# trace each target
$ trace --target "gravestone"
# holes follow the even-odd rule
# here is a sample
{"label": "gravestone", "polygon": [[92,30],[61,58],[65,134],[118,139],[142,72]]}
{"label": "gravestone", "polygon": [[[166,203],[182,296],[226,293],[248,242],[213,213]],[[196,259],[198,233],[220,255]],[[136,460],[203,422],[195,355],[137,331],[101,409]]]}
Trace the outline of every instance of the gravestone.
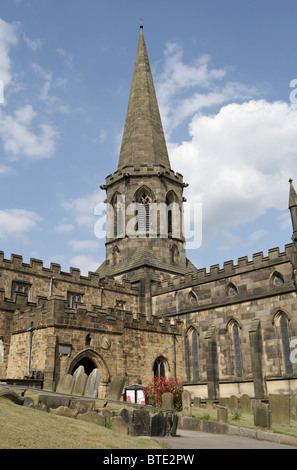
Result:
{"label": "gravestone", "polygon": [[96,368],[97,369],[93,369],[93,370],[89,376],[87,381],[84,395],[87,397],[96,398],[98,397],[98,392],[100,381],[101,376],[100,375],[100,371]]}
{"label": "gravestone", "polygon": [[131,425],[131,434],[134,436],[150,436],[151,433],[150,428],[150,418],[149,411],[143,410],[144,409],[140,409],[138,410],[133,410],[132,414]]}
{"label": "gravestone", "polygon": [[44,405],[48,408],[50,408],[54,409],[59,407],[62,406],[68,407],[70,403],[70,399],[67,397],[51,395],[40,395],[38,401],[38,405],[40,405],[40,406]]}
{"label": "gravestone", "polygon": [[74,379],[75,379],[72,393],[74,395],[83,396],[85,391],[86,385],[88,378],[87,374],[83,371],[85,370],[80,370],[76,375]]}
{"label": "gravestone", "polygon": [[201,405],[201,398],[199,397],[194,397],[193,400],[193,407],[200,407]]}
{"label": "gravestone", "polygon": [[228,423],[228,408],[222,406],[218,406],[217,409],[217,418],[218,422],[223,423]]}
{"label": "gravestone", "polygon": [[119,415],[122,419],[124,423],[128,428],[131,432],[131,415],[127,408],[123,408],[119,411]]}
{"label": "gravestone", "polygon": [[[129,435],[129,429],[125,422],[123,420],[121,416],[113,416],[112,418],[111,416],[110,422],[112,429],[117,432],[125,435]],[[136,434],[139,435],[141,434]]]}
{"label": "gravestone", "polygon": [[119,401],[122,395],[125,383],[125,377],[123,376],[115,376],[112,380],[111,382],[110,389],[107,399],[112,400]]}
{"label": "gravestone", "polygon": [[279,424],[290,424],[290,395],[269,395],[269,406],[271,414],[271,421],[274,425],[276,423]]}
{"label": "gravestone", "polygon": [[162,408],[166,409],[167,410],[174,410],[174,405],[173,394],[169,392],[167,392],[162,395]]}
{"label": "gravestone", "polygon": [[161,436],[161,437],[165,436],[166,432],[166,417],[162,414],[164,413],[157,413],[151,417],[151,436]]}
{"label": "gravestone", "polygon": [[19,395],[15,392],[10,390],[2,390],[4,391],[0,391],[0,398],[6,398],[18,405],[23,405],[25,398]]}
{"label": "gravestone", "polygon": [[233,395],[228,398],[228,407],[231,411],[235,411],[238,410],[239,406],[239,402],[238,398],[234,395]]}
{"label": "gravestone", "polygon": [[192,417],[192,409],[191,394],[189,391],[185,390],[182,394],[182,398],[183,416],[186,417]]}
{"label": "gravestone", "polygon": [[265,404],[259,401],[254,404],[253,410],[254,416],[254,425],[257,427],[270,429],[271,425],[271,417],[269,407]]}
{"label": "gravestone", "polygon": [[76,380],[77,375],[83,372],[84,374],[85,370],[83,365],[80,366],[75,370],[73,374],[74,380]]}
{"label": "gravestone", "polygon": [[71,399],[70,405],[69,406],[72,410],[76,411],[80,414],[83,414],[89,412],[94,411],[95,405],[95,401],[90,400],[78,399]]}
{"label": "gravestone", "polygon": [[56,391],[57,393],[72,394],[73,389],[75,380],[74,377],[70,374],[66,374],[59,380]]}
{"label": "gravestone", "polygon": [[77,418],[87,422],[96,424],[101,426],[105,426],[106,424],[105,416],[101,415],[95,411],[88,411],[88,412],[81,414],[78,415]]}
{"label": "gravestone", "polygon": [[243,413],[251,413],[251,398],[246,394],[245,394],[240,397],[239,402],[240,411]]}

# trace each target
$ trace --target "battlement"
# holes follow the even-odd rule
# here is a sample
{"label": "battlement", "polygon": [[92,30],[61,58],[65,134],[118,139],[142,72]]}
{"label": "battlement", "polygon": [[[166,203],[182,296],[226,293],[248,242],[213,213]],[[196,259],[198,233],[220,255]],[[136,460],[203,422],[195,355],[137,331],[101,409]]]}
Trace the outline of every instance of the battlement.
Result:
{"label": "battlement", "polygon": [[120,293],[124,293],[137,294],[138,290],[138,287],[132,286],[129,281],[124,280],[121,283],[117,282],[110,278],[105,278],[99,282],[100,278],[98,273],[90,272],[89,271],[88,276],[82,276],[79,268],[70,267],[69,272],[63,272],[60,265],[55,263],[50,263],[50,268],[44,267],[43,261],[37,259],[31,258],[29,263],[24,263],[22,256],[15,254],[11,254],[10,260],[4,258],[4,252],[0,250],[0,274],[2,269],[19,272],[32,276],[36,276],[48,278],[48,279],[53,278],[57,280],[62,280],[70,282],[79,283],[94,287],[102,287],[106,289],[115,290]]}
{"label": "battlement", "polygon": [[231,277],[242,273],[275,265],[291,261],[293,250],[293,243],[285,245],[285,251],[281,253],[278,247],[273,248],[268,250],[268,255],[264,256],[263,252],[254,253],[251,261],[247,256],[238,258],[236,265],[232,260],[224,262],[223,268],[220,268],[219,264],[211,266],[209,271],[207,272],[206,268],[198,269],[196,273],[187,274],[183,277],[177,276],[173,278],[154,285],[152,287],[152,294],[153,296],[179,289],[189,287],[196,284],[202,284],[222,279],[226,277],[230,278]]}
{"label": "battlement", "polygon": [[[109,308],[105,309],[98,306],[93,306],[89,310],[84,304],[76,303],[74,308],[67,307],[67,303],[63,297],[56,295],[48,298],[44,297],[40,297],[37,303],[25,304],[19,305],[19,296],[24,296],[24,294],[17,293],[17,299],[12,300],[8,299],[2,299],[3,301],[8,302],[13,313],[12,319],[11,330],[14,334],[27,331],[31,324],[39,329],[53,327],[64,327],[96,332],[105,331],[122,334],[125,328],[171,334],[174,332],[181,335],[181,328],[182,322],[174,319],[163,319],[155,317],[151,320],[147,320],[145,315],[138,313],[134,314],[130,311],[127,311],[115,308]],[[0,310],[3,306],[1,300],[2,291],[0,291]]]}
{"label": "battlement", "polygon": [[156,175],[160,178],[166,178],[170,180],[178,183],[183,186],[187,186],[183,182],[183,177],[180,173],[176,173],[172,170],[166,168],[161,165],[149,165],[144,163],[138,166],[128,166],[124,168],[125,172],[122,170],[118,170],[112,174],[108,175],[106,178],[106,185],[102,185],[100,189],[107,189],[107,187],[123,179],[128,179],[130,176],[135,177],[139,176],[140,177],[147,176]]}

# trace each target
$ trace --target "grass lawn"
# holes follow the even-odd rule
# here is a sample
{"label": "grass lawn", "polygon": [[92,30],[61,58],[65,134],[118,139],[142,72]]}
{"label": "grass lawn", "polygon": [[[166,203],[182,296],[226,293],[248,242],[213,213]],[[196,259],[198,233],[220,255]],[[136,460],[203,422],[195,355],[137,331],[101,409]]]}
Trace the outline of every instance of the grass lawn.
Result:
{"label": "grass lawn", "polygon": [[127,436],[117,433],[111,429],[91,423],[85,422],[81,420],[60,416],[45,412],[17,405],[5,398],[0,398],[0,414],[1,418],[0,435],[0,449],[161,449],[160,445],[148,438],[142,438],[131,436]]}

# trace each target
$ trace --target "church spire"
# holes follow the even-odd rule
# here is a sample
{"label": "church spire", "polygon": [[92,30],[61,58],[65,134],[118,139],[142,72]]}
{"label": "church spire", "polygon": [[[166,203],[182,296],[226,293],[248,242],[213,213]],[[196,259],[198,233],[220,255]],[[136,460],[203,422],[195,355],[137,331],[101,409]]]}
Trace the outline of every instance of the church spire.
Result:
{"label": "church spire", "polygon": [[152,76],[147,52],[143,32],[143,26],[141,23],[139,40],[132,83],[121,148],[118,167],[119,170],[129,166],[138,166],[142,164],[157,165],[161,165],[169,170],[170,164],[164,135]]}

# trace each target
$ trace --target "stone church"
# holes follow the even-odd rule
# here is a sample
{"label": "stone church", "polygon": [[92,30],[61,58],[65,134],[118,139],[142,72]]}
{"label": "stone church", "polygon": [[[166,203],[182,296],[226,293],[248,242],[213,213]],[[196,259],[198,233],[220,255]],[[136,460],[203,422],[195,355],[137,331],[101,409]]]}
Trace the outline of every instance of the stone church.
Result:
{"label": "stone church", "polygon": [[[8,260],[0,251],[0,380],[40,379],[44,389],[54,390],[60,378],[67,373],[72,374],[82,364],[87,374],[97,367],[100,373],[99,397],[106,397],[113,377],[126,376],[126,385],[138,383],[145,385],[155,376],[178,377],[193,396],[212,399],[246,393],[253,397],[264,398],[270,393],[297,391],[297,367],[290,343],[297,337],[297,314],[296,291],[297,269],[297,196],[291,180],[289,199],[293,230],[292,242],[286,245],[284,253],[273,247],[265,257],[262,252],[254,254],[251,260],[244,256],[236,262],[228,261],[221,267],[212,265],[209,271],[198,269],[187,259],[182,220],[185,184],[182,175],[171,169],[143,32],[141,25],[135,65],[117,171],[106,177],[102,190],[106,191],[107,217],[106,258],[97,271],[83,277],[76,267],[62,273],[60,265],[53,263],[45,268],[42,261],[33,258],[27,265],[21,256],[12,254]],[[162,216],[154,218],[152,207],[164,208]],[[127,235],[128,223],[135,228],[131,235]]]}

